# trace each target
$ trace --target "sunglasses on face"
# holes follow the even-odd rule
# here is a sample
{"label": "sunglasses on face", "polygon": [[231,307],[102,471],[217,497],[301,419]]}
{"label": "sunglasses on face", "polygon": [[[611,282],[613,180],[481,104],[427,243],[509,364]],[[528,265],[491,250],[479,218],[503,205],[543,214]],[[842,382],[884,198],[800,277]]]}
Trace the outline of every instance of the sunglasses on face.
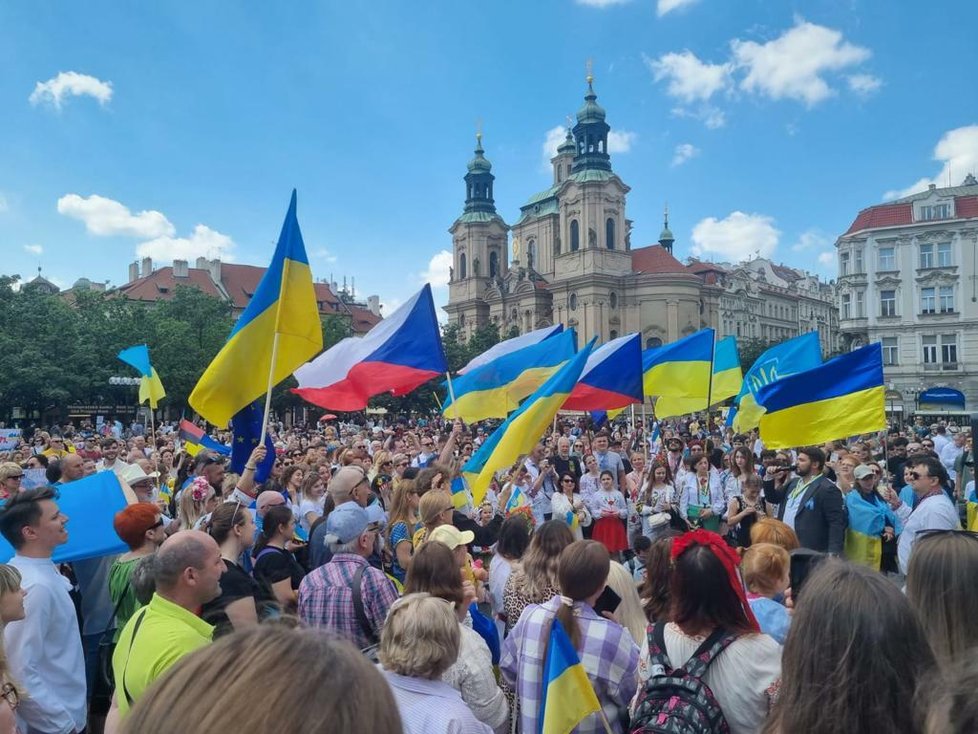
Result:
{"label": "sunglasses on face", "polygon": [[912,479],[917,480],[925,478],[931,478],[931,476],[922,474],[916,471],[908,472]]}
{"label": "sunglasses on face", "polygon": [[562,483],[571,484],[575,483],[574,482],[574,480],[569,478],[566,478],[561,480]]}

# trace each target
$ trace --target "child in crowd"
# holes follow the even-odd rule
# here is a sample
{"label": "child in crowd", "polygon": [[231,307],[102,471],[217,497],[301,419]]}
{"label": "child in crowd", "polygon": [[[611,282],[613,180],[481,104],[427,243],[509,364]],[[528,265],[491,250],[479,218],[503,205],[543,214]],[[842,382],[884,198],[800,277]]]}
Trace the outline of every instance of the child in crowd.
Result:
{"label": "child in crowd", "polygon": [[600,488],[590,499],[589,509],[595,521],[592,539],[603,543],[615,561],[620,559],[620,553],[628,548],[625,522],[628,512],[626,501],[620,490],[615,487],[615,478],[610,471],[605,470],[600,473]]}
{"label": "child in crowd", "polygon": [[623,564],[626,569],[630,572],[635,582],[640,583],[644,582],[648,553],[652,546],[652,540],[644,534],[635,539],[633,546],[635,552],[634,556]]}
{"label": "child in crowd", "polygon": [[747,590],[748,601],[763,633],[767,634],[783,645],[790,625],[790,616],[788,611],[776,598],[782,598],[790,583],[790,555],[784,548],[770,543],[758,543],[753,545],[744,552],[741,564],[741,571]]}

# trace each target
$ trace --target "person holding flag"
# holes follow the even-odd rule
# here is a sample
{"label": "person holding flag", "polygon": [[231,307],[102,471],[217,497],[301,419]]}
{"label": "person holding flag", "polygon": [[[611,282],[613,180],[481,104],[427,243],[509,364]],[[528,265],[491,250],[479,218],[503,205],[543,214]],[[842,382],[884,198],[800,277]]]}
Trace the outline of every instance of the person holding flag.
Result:
{"label": "person holding flag", "polygon": [[629,633],[614,620],[610,612],[599,613],[593,608],[605,589],[610,569],[610,557],[606,549],[596,541],[580,540],[569,545],[561,552],[558,568],[560,594],[542,604],[528,606],[504,644],[500,666],[501,677],[515,691],[521,705],[518,730],[526,733],[559,734],[602,734],[625,731],[621,719],[637,689],[639,651]]}
{"label": "person holding flag", "polygon": [[571,472],[564,472],[559,475],[559,484],[558,491],[554,493],[551,501],[552,515],[554,519],[565,520],[577,540],[583,539],[583,533],[582,528],[590,526],[592,522],[592,515],[578,490],[576,477]]}

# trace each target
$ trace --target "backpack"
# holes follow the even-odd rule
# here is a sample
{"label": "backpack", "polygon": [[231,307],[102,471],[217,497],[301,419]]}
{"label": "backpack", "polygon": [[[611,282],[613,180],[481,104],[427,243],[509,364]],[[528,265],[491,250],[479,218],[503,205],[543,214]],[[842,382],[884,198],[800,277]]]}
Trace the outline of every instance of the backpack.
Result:
{"label": "backpack", "polygon": [[648,640],[652,673],[641,692],[629,731],[633,734],[729,734],[730,730],[714,694],[703,680],[709,666],[737,636],[720,629],[715,630],[699,647],[684,665],[678,668],[672,667],[665,651],[664,631],[665,623],[661,622],[649,627]]}

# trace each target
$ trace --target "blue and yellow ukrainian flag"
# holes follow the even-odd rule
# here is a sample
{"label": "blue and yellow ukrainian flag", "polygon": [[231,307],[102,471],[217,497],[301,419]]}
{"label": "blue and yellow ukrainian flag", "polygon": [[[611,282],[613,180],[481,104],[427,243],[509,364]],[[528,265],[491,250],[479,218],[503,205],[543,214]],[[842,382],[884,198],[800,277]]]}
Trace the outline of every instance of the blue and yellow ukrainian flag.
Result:
{"label": "blue and yellow ukrainian flag", "polygon": [[821,350],[818,332],[814,331],[790,339],[769,348],[756,360],[745,376],[736,398],[727,418],[727,425],[733,426],[737,432],[744,433],[759,425],[760,418],[765,410],[757,404],[756,393],[764,386],[786,376],[814,368],[822,363]]}
{"label": "blue and yellow ukrainian flag", "polygon": [[542,692],[538,723],[538,734],[568,734],[589,716],[601,711],[601,705],[580,659],[560,621],[555,618],[552,623],[543,671]]}
{"label": "blue and yellow ukrainian flag", "polygon": [[760,437],[766,447],[776,449],[820,444],[829,441],[880,430],[886,427],[881,343],[877,342],[833,359],[816,368],[782,378],[760,389],[756,394],[757,402],[767,411],[760,417]]}
{"label": "blue and yellow ukrainian flag", "polygon": [[141,375],[138,398],[139,403],[149,402],[151,408],[156,409],[159,401],[167,395],[158,374],[150,362],[148,345],[144,344],[131,347],[120,351],[117,358],[135,368]]}
{"label": "blue and yellow ukrainian flag", "polygon": [[455,477],[451,482],[450,487],[453,504],[457,510],[465,507],[468,503],[468,495],[466,490],[465,481],[462,477]]}
{"label": "blue and yellow ukrainian flag", "polygon": [[541,438],[579,379],[594,343],[594,339],[539,388],[501,425],[497,428],[463,467],[462,471],[468,482],[475,506],[479,506],[496,471],[513,465],[520,456],[530,452]]}
{"label": "blue and yellow ukrainian flag", "polygon": [[579,527],[579,518],[577,512],[572,510],[568,510],[565,514],[565,520],[568,525],[572,531],[576,531]]}
{"label": "blue and yellow ukrainian flag", "polygon": [[[239,318],[226,343],[204,372],[189,398],[190,405],[208,421],[220,427],[227,426],[233,415],[267,392],[270,375],[275,386],[323,349],[322,330],[311,272],[296,214],[296,194],[294,190],[272,261],[245,310]],[[276,364],[272,364],[273,345],[277,342]]]}
{"label": "blue and yellow ukrainian flag", "polygon": [[645,350],[642,354],[644,392],[646,396],[659,396],[705,398],[708,392],[713,354],[715,330],[711,328],[706,328],[677,341],[664,346]]}
{"label": "blue and yellow ukrainian flag", "polygon": [[519,486],[514,486],[509,499],[504,509],[505,515],[521,507],[528,505],[529,501],[526,495]]}
{"label": "blue and yellow ukrainian flag", "polygon": [[552,336],[545,340],[506,354],[453,379],[452,384],[455,400],[451,400],[451,392],[447,392],[442,411],[443,415],[450,418],[459,418],[470,423],[492,418],[504,418],[519,406],[520,402],[538,388],[575,354],[575,335],[571,329]]}
{"label": "blue and yellow ukrainian flag", "polygon": [[[729,336],[716,342],[713,363],[713,383],[709,393],[711,405],[735,396],[741,389],[743,378],[735,337]],[[685,398],[665,395],[659,398],[655,406],[656,417],[663,418],[688,414],[707,409],[707,393],[701,396]]]}
{"label": "blue and yellow ukrainian flag", "polygon": [[846,558],[852,562],[867,566],[875,570],[880,571],[882,551],[882,540],[881,535],[886,524],[886,512],[882,502],[876,503],[864,499],[856,489],[847,494],[845,500],[848,516],[848,525],[845,536],[844,551]]}

